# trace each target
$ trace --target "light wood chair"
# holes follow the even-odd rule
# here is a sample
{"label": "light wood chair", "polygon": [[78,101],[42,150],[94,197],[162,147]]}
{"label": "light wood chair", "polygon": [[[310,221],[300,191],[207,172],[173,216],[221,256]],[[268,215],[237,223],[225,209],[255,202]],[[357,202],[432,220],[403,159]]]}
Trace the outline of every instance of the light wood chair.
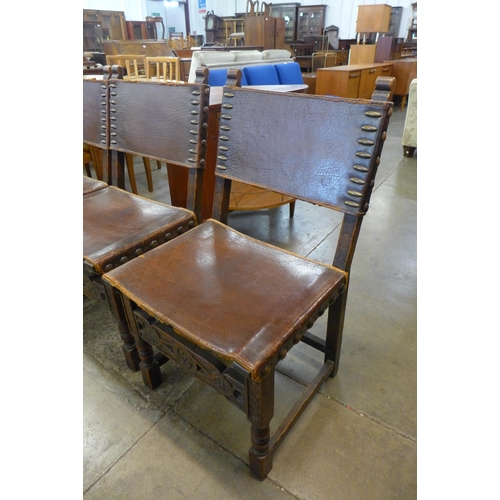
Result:
{"label": "light wood chair", "polygon": [[106,55],[106,64],[110,66],[115,65],[119,65],[125,69],[124,79],[129,79],[146,78],[146,56],[137,54],[120,54],[116,55]]}
{"label": "light wood chair", "polygon": [[177,82],[181,81],[180,74],[180,57],[153,56],[155,57],[146,57],[146,76],[148,79],[152,79]]}

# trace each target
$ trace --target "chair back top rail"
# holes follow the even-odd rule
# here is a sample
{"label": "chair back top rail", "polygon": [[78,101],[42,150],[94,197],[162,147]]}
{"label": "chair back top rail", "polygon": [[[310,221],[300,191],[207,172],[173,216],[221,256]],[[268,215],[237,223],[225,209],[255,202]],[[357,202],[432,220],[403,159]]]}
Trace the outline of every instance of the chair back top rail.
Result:
{"label": "chair back top rail", "polygon": [[[316,204],[329,207],[356,216],[363,216],[367,210],[393,104],[388,102],[359,99],[343,99],[309,94],[277,93],[256,90],[246,87],[226,86],[223,92],[219,142],[219,153],[216,168],[216,176],[251,184]],[[228,71],[228,81],[236,81],[238,70],[232,69]]]}

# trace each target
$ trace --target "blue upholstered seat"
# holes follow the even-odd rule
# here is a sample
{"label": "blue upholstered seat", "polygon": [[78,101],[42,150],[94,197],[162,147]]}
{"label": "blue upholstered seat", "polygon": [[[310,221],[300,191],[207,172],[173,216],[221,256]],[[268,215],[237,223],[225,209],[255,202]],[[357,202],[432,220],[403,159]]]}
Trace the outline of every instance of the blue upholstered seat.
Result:
{"label": "blue upholstered seat", "polygon": [[300,66],[297,62],[289,62],[285,63],[279,63],[274,65],[279,79],[279,84],[302,84],[304,83],[302,74]]}
{"label": "blue upholstered seat", "polygon": [[[209,72],[208,84],[211,86],[224,86],[226,82],[227,78],[227,74],[228,68],[222,68],[220,69],[210,69]],[[242,70],[241,86],[247,86],[247,81],[244,72]]]}
{"label": "blue upholstered seat", "polygon": [[263,64],[265,65],[247,66],[243,68],[243,73],[245,74],[248,85],[279,85],[280,83],[275,67],[271,64]]}

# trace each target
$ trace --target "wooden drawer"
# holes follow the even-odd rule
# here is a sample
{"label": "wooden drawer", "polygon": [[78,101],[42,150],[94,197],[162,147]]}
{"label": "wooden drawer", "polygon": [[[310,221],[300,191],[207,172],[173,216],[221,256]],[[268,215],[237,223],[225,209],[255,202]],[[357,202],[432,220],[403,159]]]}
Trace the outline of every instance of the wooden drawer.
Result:
{"label": "wooden drawer", "polygon": [[362,72],[358,69],[349,71],[336,71],[332,68],[324,68],[319,70],[318,68],[316,82],[316,95],[333,95],[342,97],[357,98],[360,80]]}
{"label": "wooden drawer", "polygon": [[390,65],[386,66],[382,66],[374,67],[367,68],[362,70],[361,75],[359,87],[358,96],[356,97],[367,99],[371,99],[375,86],[376,79],[380,76],[391,76],[391,66]]}

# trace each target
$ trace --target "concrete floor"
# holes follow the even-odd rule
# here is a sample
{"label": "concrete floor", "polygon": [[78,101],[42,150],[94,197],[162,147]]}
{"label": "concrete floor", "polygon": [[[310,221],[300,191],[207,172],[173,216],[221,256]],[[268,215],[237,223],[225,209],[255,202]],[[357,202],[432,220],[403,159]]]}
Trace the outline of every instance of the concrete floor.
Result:
{"label": "concrete floor", "polygon": [[[411,500],[417,498],[416,391],[417,261],[417,157],[404,159],[401,141],[405,112],[396,107],[392,116],[369,212],[364,220],[352,268],[339,375],[326,382],[275,455],[273,469],[263,483],[250,478],[247,467],[250,426],[244,415],[213,391],[169,363],[163,366],[164,383],[154,391],[145,388],[139,373],[133,373],[124,365],[117,329],[105,305],[84,300],[84,335],[83,378],[84,438],[83,481],[84,499],[126,500],[203,499]],[[288,207],[249,213],[231,213],[229,224],[234,228],[322,262],[331,263],[340,217],[325,209],[297,201],[294,219],[288,218]],[[305,345],[298,345],[284,361],[277,378],[276,420],[284,415],[321,358]],[[165,166],[153,172],[155,192],[148,193],[140,161],[135,169],[141,195],[161,200],[169,196]],[[319,320],[313,329],[319,332],[323,326]]]}

